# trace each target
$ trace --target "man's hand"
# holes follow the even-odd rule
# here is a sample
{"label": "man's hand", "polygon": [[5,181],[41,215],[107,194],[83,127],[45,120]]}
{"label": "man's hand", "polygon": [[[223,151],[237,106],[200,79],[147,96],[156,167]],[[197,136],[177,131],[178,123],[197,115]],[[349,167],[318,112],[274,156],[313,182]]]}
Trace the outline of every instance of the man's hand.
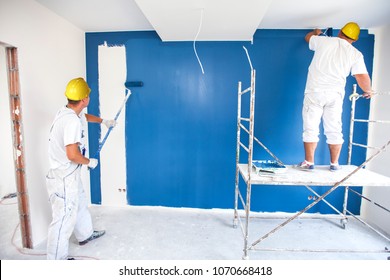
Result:
{"label": "man's hand", "polygon": [[116,125],[116,121],[115,120],[111,120],[103,119],[102,123],[108,128],[114,127]]}
{"label": "man's hand", "polygon": [[367,99],[371,98],[373,93],[371,92],[366,92],[362,94],[363,97]]}
{"label": "man's hand", "polygon": [[314,29],[313,31],[314,35],[318,35],[317,36],[323,33],[321,29]]}
{"label": "man's hand", "polygon": [[87,165],[89,169],[94,169],[98,164],[98,160],[94,158],[90,158],[89,161],[88,165]]}
{"label": "man's hand", "polygon": [[306,42],[309,43],[311,37],[315,35],[316,36],[320,35],[323,32],[319,29],[315,29],[306,34],[305,39]]}

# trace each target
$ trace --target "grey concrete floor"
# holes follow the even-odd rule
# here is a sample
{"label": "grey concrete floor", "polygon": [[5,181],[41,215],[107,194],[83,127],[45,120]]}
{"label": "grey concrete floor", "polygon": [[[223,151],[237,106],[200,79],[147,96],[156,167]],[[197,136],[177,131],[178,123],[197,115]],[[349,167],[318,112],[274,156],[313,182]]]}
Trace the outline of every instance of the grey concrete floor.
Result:
{"label": "grey concrete floor", "polygon": [[[72,236],[70,243],[69,254],[77,259],[97,260],[243,260],[244,238],[240,227],[233,228],[233,210],[219,209],[198,209],[138,206],[118,207],[98,206],[94,205],[90,207],[95,229],[106,229],[106,235],[83,246],[79,246]],[[386,250],[390,248],[390,242],[353,218],[349,219],[346,229],[341,228],[338,217],[306,215],[293,221],[271,235],[256,246],[258,250],[248,252],[249,260],[386,260],[390,255]],[[21,248],[21,242],[16,197],[0,203],[0,260],[45,260],[45,241],[31,250]],[[250,220],[248,241],[250,245],[286,220],[287,213],[253,213]]]}

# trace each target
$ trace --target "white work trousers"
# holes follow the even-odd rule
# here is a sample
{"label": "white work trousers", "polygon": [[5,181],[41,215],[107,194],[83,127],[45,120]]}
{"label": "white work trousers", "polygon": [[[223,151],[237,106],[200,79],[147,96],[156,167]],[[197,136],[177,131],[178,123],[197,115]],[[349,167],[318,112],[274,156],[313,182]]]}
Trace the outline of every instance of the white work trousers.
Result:
{"label": "white work trousers", "polygon": [[73,232],[78,241],[84,241],[92,235],[93,231],[92,219],[89,211],[85,193],[82,184],[80,174],[81,166],[72,165],[71,167],[65,170],[53,169],[48,172],[46,179],[49,198],[52,208],[52,221],[49,227],[47,245],[47,259],[68,259],[69,240]]}
{"label": "white work trousers", "polygon": [[344,141],[342,131],[342,107],[344,94],[337,92],[323,91],[325,92],[313,92],[305,93],[302,112],[303,124],[303,142],[319,142],[319,127],[322,118],[323,123],[324,133],[326,136],[328,144],[342,144]]}

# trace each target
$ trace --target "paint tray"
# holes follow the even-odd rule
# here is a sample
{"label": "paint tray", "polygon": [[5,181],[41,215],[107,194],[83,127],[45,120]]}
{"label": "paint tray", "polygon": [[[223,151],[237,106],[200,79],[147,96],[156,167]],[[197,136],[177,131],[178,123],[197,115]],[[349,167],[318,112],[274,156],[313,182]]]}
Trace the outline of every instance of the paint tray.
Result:
{"label": "paint tray", "polygon": [[252,165],[258,175],[266,175],[281,174],[285,173],[287,169],[286,166],[281,164],[274,160],[252,160]]}

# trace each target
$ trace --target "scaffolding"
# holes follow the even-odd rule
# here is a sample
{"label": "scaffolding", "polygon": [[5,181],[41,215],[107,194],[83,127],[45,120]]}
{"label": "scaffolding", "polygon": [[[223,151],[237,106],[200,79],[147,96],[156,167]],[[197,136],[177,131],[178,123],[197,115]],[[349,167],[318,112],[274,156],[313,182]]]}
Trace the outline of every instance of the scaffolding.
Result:
{"label": "scaffolding", "polygon": [[[348,210],[348,195],[350,191],[390,214],[390,210],[366,197],[351,188],[353,186],[390,186],[390,178],[371,171],[364,168],[368,162],[372,160],[381,153],[390,145],[390,141],[381,147],[371,147],[353,142],[353,134],[355,122],[378,123],[390,123],[390,121],[383,121],[363,120],[355,118],[355,104],[361,95],[356,94],[356,85],[354,85],[354,91],[350,98],[352,102],[351,108],[350,131],[348,147],[348,161],[347,165],[343,165],[340,171],[330,173],[329,166],[316,165],[315,172],[303,172],[289,165],[285,166],[287,171],[281,176],[277,176],[270,175],[264,176],[256,172],[252,165],[253,161],[253,155],[254,143],[260,145],[279,165],[284,165],[282,161],[278,158],[258,139],[254,136],[255,108],[255,88],[256,72],[253,68],[248,53],[247,54],[251,70],[250,88],[242,89],[242,82],[238,83],[237,139],[236,156],[236,163],[234,215],[233,227],[240,225],[244,240],[243,259],[249,259],[249,251],[262,251],[257,247],[261,242],[289,223],[296,219],[315,205],[321,201],[325,203],[337,213],[335,217],[340,218],[341,227],[345,229],[349,218],[353,217],[374,231],[388,241],[390,241],[389,237],[382,233]],[[253,241],[249,241],[249,227],[251,215],[251,193],[253,185],[304,186],[317,198],[302,210],[293,215],[261,237]],[[373,149],[376,151],[361,164],[357,166],[351,164],[352,152],[353,146]],[[344,200],[342,212],[325,199],[327,196],[340,187],[345,187]],[[249,100],[249,117],[242,117],[242,96],[248,93],[250,95]],[[329,186],[330,188],[320,196],[311,186]],[[240,163],[240,152],[242,148],[248,155],[246,163]],[[242,194],[239,187],[241,177],[246,185],[246,194]],[[241,132],[245,132],[248,136],[247,144],[243,144]],[[239,205],[243,207],[245,213],[243,217],[239,215]],[[379,250],[376,252],[390,252],[386,247],[384,250]]]}

